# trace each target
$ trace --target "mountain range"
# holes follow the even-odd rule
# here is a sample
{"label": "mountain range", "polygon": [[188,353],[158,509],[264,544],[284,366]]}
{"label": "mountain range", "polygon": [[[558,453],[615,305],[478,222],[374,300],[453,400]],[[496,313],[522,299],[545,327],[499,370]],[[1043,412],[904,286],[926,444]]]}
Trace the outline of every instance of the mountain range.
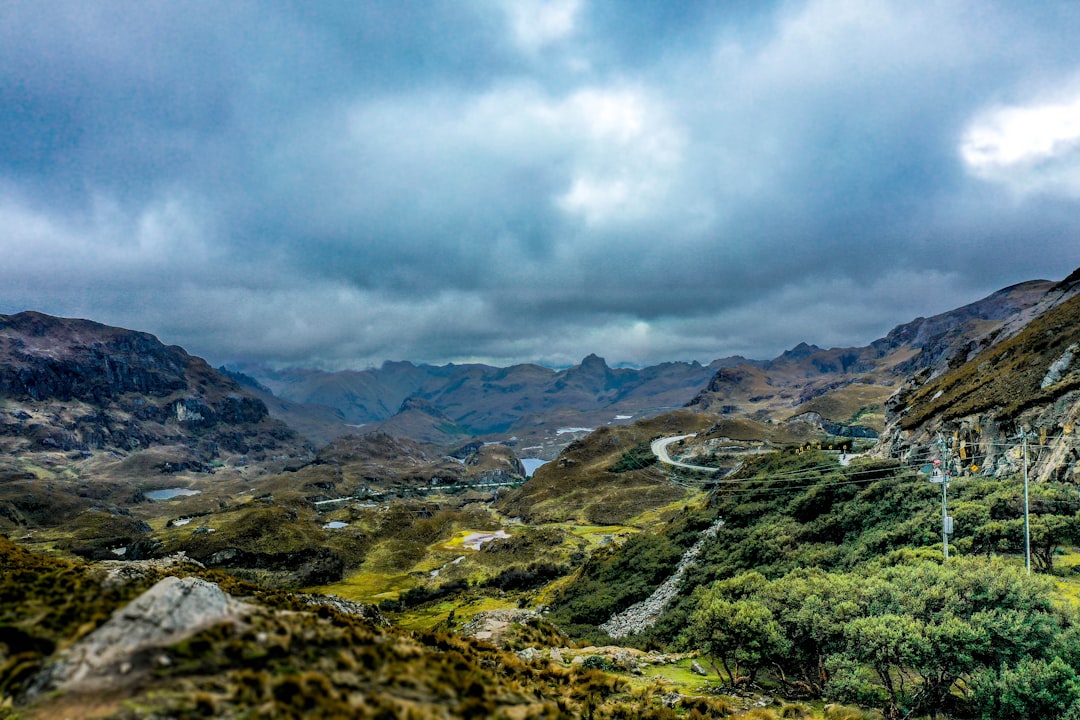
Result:
{"label": "mountain range", "polygon": [[604,359],[592,354],[577,365],[560,371],[530,363],[502,368],[479,364],[418,365],[408,362],[388,362],[378,369],[331,372],[299,368],[275,370],[262,365],[233,364],[222,369],[236,377],[249,376],[253,390],[267,392],[298,407],[332,408],[338,415],[330,426],[323,424],[320,436],[324,438],[350,433],[378,430],[443,444],[454,444],[472,437],[517,438],[517,447],[533,446],[539,456],[551,459],[572,437],[559,439],[559,429],[595,427],[654,415],[683,405],[722,367],[746,360],[742,358],[721,359],[704,366],[697,362],[671,362],[639,369],[609,367]]}
{"label": "mountain range", "polygon": [[335,438],[379,432],[451,449],[477,438],[507,443],[522,457],[555,458],[569,443],[595,427],[625,424],[683,407],[708,415],[777,423],[800,419],[836,436],[874,437],[886,428],[886,401],[914,378],[936,377],[1018,334],[1034,318],[1068,301],[1079,290],[1075,274],[1060,282],[1037,280],[1017,284],[963,307],[903,324],[866,346],[824,349],[804,342],[769,361],[730,357],[708,363],[672,362],[639,369],[609,367],[603,358],[591,354],[576,366],[559,370],[528,364],[500,368],[479,364],[418,365],[408,362],[388,362],[378,369],[332,372],[236,363],[216,371],[177,347],[167,347],[148,334],[32,312],[0,317],[0,396],[5,398],[0,425],[0,446],[10,454],[30,448],[65,453],[112,452],[123,455],[135,449],[166,448],[160,466],[206,468],[230,458],[301,457]]}
{"label": "mountain range", "polygon": [[[149,334],[31,312],[0,316],[0,533],[0,581],[0,707],[36,708],[71,717],[81,696],[114,704],[129,697],[158,714],[247,716],[256,707],[279,712],[302,700],[306,713],[341,699],[335,710],[380,704],[444,716],[492,715],[494,704],[443,706],[464,691],[443,673],[509,666],[521,671],[499,702],[572,717],[671,717],[659,692],[628,693],[621,680],[643,670],[628,647],[605,647],[617,619],[620,642],[664,650],[647,656],[668,683],[710,672],[671,649],[689,648],[716,673],[728,649],[768,636],[773,670],[745,655],[738,662],[768,677],[770,692],[789,699],[841,699],[899,711],[962,703],[963,717],[1058,716],[998,713],[981,681],[1061,663],[1071,615],[1054,615],[1050,584],[1023,572],[1022,442],[1030,447],[1032,477],[1032,548],[1036,570],[1075,592],[1067,548],[1080,541],[1076,423],[1080,415],[1080,270],[1064,280],[1022,282],[962,308],[906,323],[865,347],[825,349],[804,343],[768,361],[729,360],[616,370],[594,355],[573,368],[387,365],[379,370],[345,373],[233,366],[221,371]],[[874,676],[873,634],[900,626],[930,648],[948,630],[981,675],[937,673],[936,656],[921,652]],[[150,607],[147,625],[207,629],[191,637],[167,634],[109,665],[93,660],[132,632],[124,622]],[[941,491],[920,472],[934,458],[959,479],[951,491],[956,561],[941,564]],[[263,605],[235,625],[172,607],[195,588],[229,612],[236,595]],[[693,697],[673,698],[687,716],[732,714],[745,682],[733,666],[714,708]],[[1025,650],[1015,657],[979,656],[982,629],[1002,625]],[[388,680],[371,649],[393,645],[396,660],[413,659],[406,681]],[[983,612],[1026,612],[1033,587],[1043,620],[998,623]],[[723,644],[697,632],[738,610]],[[527,479],[519,456],[558,455]],[[794,702],[759,716],[811,717],[811,709]],[[959,597],[944,622],[924,600]],[[913,691],[887,694],[896,673],[909,673]],[[517,651],[497,656],[468,636],[494,640]],[[88,657],[95,686],[71,685]],[[404,630],[385,630],[382,614],[355,602],[375,603]],[[496,684],[486,677],[463,692],[481,696]],[[881,588],[897,601],[881,616]],[[955,683],[984,689],[960,699]],[[965,605],[968,596],[989,598],[987,608]],[[591,698],[609,686],[606,710]]]}

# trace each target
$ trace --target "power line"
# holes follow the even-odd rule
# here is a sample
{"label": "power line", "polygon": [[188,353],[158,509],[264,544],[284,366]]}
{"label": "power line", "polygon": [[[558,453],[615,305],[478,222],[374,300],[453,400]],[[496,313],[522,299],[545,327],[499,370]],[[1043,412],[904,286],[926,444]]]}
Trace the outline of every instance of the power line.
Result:
{"label": "power line", "polygon": [[743,488],[739,489],[725,488],[718,488],[715,492],[722,492],[726,495],[739,494],[757,494],[764,495],[823,487],[831,487],[852,485],[869,484],[894,480],[901,482],[918,482],[915,477],[906,477],[894,474],[890,476],[828,483],[819,483],[800,485],[790,485],[768,488]]}

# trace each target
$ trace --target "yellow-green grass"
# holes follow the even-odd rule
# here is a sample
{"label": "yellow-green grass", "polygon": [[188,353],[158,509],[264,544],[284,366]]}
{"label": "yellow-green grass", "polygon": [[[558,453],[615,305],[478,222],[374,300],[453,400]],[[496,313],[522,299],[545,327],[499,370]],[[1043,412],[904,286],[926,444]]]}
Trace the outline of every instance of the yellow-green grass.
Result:
{"label": "yellow-green grass", "polygon": [[584,525],[569,523],[560,523],[554,525],[565,529],[574,535],[588,541],[593,545],[604,543],[617,534],[635,534],[639,532],[640,528],[629,525]]}
{"label": "yellow-green grass", "polygon": [[466,623],[479,613],[495,610],[518,608],[516,602],[508,596],[504,598],[488,596],[470,598],[468,601],[450,600],[429,605],[402,613],[394,618],[396,626],[413,631],[429,630],[446,621],[449,614],[453,611],[456,625]]}
{"label": "yellow-green grass", "polygon": [[644,668],[644,676],[648,681],[662,680],[675,686],[685,694],[694,694],[702,692],[704,688],[720,684],[722,680],[701,663],[710,674],[705,678],[690,671],[692,659],[684,659],[672,664],[654,665]]}
{"label": "yellow-green grass", "polygon": [[559,592],[578,578],[581,570],[577,570],[566,576],[557,579],[537,590],[531,600],[531,604],[535,607],[545,606],[550,605]]}
{"label": "yellow-green grass", "polygon": [[354,573],[341,581],[332,584],[310,588],[310,592],[335,595],[356,602],[377,603],[383,600],[396,600],[402,592],[416,586],[418,582],[416,578],[406,573],[392,574],[364,571]]}
{"label": "yellow-green grass", "polygon": [[[475,552],[474,548],[469,548],[464,545],[467,538],[474,535],[489,535],[499,531],[464,529],[458,529],[450,539],[438,545],[435,549],[459,552]],[[505,529],[503,530],[513,535],[511,531]]]}
{"label": "yellow-green grass", "polygon": [[1076,570],[1080,565],[1080,552],[1073,550],[1055,558],[1055,574],[1061,573],[1055,580],[1055,590],[1053,598],[1060,605],[1071,610],[1080,609],[1080,576],[1076,575]]}

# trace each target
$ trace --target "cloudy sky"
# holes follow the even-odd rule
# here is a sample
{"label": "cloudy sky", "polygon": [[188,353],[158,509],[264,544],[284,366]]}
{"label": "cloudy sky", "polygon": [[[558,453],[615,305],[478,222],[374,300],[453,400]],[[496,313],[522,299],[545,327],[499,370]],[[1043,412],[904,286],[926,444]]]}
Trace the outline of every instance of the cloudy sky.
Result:
{"label": "cloudy sky", "polygon": [[901,322],[966,304],[1006,285],[1034,278],[1061,279],[1080,264],[1080,2],[794,0],[789,2],[557,0],[233,1],[13,0],[0,4],[0,314],[32,309],[144,330],[210,359],[361,368],[389,360],[570,364],[595,351],[613,364],[773,355],[804,340],[824,346],[863,345]]}

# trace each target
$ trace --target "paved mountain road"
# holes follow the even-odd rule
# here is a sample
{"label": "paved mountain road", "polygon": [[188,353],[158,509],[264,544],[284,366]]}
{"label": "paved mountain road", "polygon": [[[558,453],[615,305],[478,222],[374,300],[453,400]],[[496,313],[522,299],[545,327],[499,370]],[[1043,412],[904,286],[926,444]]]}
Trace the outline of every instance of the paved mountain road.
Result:
{"label": "paved mountain road", "polygon": [[672,460],[667,450],[668,446],[681,440],[692,437],[696,437],[696,433],[684,435],[661,438],[654,440],[651,444],[651,450],[660,462],[669,465],[686,469],[708,472],[713,473],[718,472],[720,468],[695,465]]}

